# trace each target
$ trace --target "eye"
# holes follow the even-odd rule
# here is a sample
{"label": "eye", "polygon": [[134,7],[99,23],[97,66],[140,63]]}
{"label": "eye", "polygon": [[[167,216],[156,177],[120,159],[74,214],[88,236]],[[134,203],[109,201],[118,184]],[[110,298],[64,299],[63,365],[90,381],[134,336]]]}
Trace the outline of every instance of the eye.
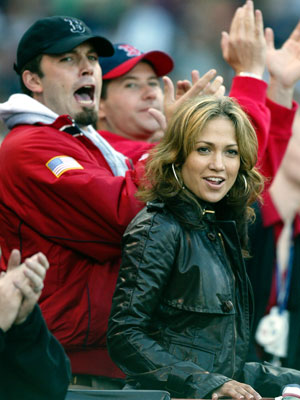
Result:
{"label": "eye", "polygon": [[135,83],[133,82],[129,82],[125,84],[125,88],[136,88],[139,86]]}
{"label": "eye", "polygon": [[237,150],[233,149],[229,149],[225,152],[231,157],[235,157],[239,155],[239,152]]}
{"label": "eye", "polygon": [[59,62],[69,62],[73,61],[73,57],[71,56],[65,56],[59,60],[61,61]]}
{"label": "eye", "polygon": [[149,82],[149,86],[155,87],[159,87],[160,85],[158,80],[154,80]]}
{"label": "eye", "polygon": [[98,56],[93,54],[92,54],[88,56],[88,59],[92,61],[98,61]]}
{"label": "eye", "polygon": [[210,152],[210,148],[206,146],[201,146],[197,148],[196,151],[201,154],[208,154]]}

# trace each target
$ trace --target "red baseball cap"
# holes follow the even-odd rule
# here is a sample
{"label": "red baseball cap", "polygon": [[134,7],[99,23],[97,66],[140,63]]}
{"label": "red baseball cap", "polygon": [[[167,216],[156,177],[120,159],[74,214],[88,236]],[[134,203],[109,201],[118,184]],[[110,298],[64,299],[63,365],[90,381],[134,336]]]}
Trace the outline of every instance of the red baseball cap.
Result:
{"label": "red baseball cap", "polygon": [[168,74],[174,67],[174,63],[171,57],[167,54],[161,51],[152,51],[144,53],[132,46],[127,44],[119,44],[121,43],[113,45],[115,51],[112,57],[99,57],[99,61],[102,69],[102,76],[103,80],[116,78],[125,74],[137,65],[136,64],[143,60],[149,61],[152,65],[158,77]]}

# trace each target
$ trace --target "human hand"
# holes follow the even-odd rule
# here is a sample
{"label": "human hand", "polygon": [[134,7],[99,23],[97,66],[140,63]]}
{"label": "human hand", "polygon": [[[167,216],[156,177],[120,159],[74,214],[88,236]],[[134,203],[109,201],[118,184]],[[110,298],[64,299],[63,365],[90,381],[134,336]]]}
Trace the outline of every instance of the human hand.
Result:
{"label": "human hand", "polygon": [[212,394],[212,400],[216,400],[220,398],[221,397],[228,397],[234,399],[241,400],[239,399],[257,400],[261,399],[261,397],[251,386],[234,380],[230,380],[224,384]]}
{"label": "human hand", "polygon": [[44,285],[43,283],[45,278],[47,269],[49,268],[49,264],[47,258],[43,253],[40,252],[25,260],[24,264],[22,264],[23,268],[23,273],[26,278],[28,278],[24,280],[20,279],[14,281],[14,285],[18,288],[24,298],[20,306],[20,308],[14,323],[18,325],[24,322],[32,311],[40,296]]}
{"label": "human hand", "polygon": [[275,49],[274,44],[274,34],[272,28],[265,28],[265,35],[267,46],[267,57],[266,61],[268,70],[270,75],[270,82],[268,90],[268,97],[284,106],[291,107],[294,87],[297,82],[300,78],[300,22],[299,22],[289,37],[284,43],[280,49]]}
{"label": "human hand", "polygon": [[236,74],[243,72],[250,72],[262,77],[264,72],[266,60],[266,40],[264,34],[262,11],[256,10],[254,12],[253,0],[247,0],[243,7],[239,7],[236,11],[232,20],[229,32],[222,32],[221,42],[221,46],[223,57],[228,64],[233,68]]}
{"label": "human hand", "polygon": [[187,80],[177,82],[176,92],[172,81],[168,76],[163,77],[164,87],[164,111],[167,123],[178,107],[186,101],[200,95],[210,94],[218,96],[225,94],[225,88],[223,85],[223,79],[220,75],[216,77],[216,70],[212,69],[200,77],[198,70],[193,70],[191,74],[192,78],[192,83]]}
{"label": "human hand", "polygon": [[[213,81],[209,81],[205,86],[197,95],[214,95],[218,97],[224,96],[225,92],[225,87],[223,84],[223,76],[216,76]],[[201,78],[198,70],[193,70],[191,73],[192,83],[188,80],[181,80],[177,81],[176,88],[175,99],[178,100],[184,95],[191,89],[193,85],[195,85],[199,82]]]}
{"label": "human hand", "polygon": [[[20,291],[16,287],[13,283],[13,275],[8,273],[2,273],[0,279],[0,328],[5,332],[9,330],[14,322],[18,314],[22,299],[22,295]],[[19,266],[20,262],[20,252],[17,250],[13,250],[10,255],[8,262],[8,267],[13,268]]]}

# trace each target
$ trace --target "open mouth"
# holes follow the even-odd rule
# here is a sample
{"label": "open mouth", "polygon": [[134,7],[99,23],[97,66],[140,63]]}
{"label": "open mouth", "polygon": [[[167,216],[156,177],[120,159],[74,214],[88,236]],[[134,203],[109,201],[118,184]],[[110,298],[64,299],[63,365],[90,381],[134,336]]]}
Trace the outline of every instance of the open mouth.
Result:
{"label": "open mouth", "polygon": [[87,86],[82,86],[82,87],[75,91],[74,96],[77,102],[83,105],[89,105],[93,104],[94,100],[94,94],[95,90],[94,86],[90,85],[85,85]]}
{"label": "open mouth", "polygon": [[206,177],[208,178],[203,178],[211,184],[216,185],[221,185],[225,180],[223,178],[213,177]]}

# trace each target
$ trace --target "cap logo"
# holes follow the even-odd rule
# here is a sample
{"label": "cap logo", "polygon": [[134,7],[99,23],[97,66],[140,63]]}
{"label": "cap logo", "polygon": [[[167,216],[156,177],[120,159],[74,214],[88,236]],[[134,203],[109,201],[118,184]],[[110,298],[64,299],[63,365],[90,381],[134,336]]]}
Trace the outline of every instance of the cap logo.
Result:
{"label": "cap logo", "polygon": [[64,18],[64,21],[69,23],[70,27],[70,32],[75,33],[84,33],[86,29],[82,22],[76,19],[72,18]]}
{"label": "cap logo", "polygon": [[130,45],[120,45],[119,44],[118,49],[123,50],[125,51],[127,56],[129,57],[133,57],[138,56],[142,54],[139,50],[134,47]]}

